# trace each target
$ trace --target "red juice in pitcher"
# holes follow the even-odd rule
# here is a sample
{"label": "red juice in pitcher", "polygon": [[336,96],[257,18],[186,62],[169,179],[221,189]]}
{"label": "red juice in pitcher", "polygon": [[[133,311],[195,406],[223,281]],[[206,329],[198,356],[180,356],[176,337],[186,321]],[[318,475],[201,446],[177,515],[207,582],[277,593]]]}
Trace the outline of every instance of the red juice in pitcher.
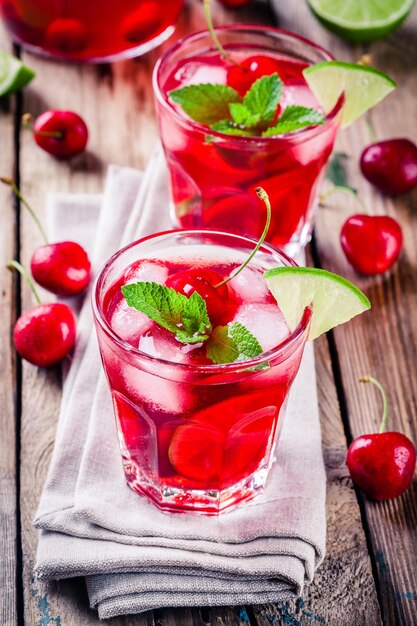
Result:
{"label": "red juice in pitcher", "polygon": [[0,14],[15,39],[34,49],[59,58],[76,61],[105,61],[135,56],[143,53],[158,45],[171,34],[183,4],[183,0],[101,0],[0,0]]}
{"label": "red juice in pitcher", "polygon": [[162,59],[155,71],[154,82],[161,135],[170,174],[172,199],[175,223],[181,227],[218,228],[258,238],[263,229],[263,206],[253,193],[257,186],[263,187],[270,197],[273,213],[268,240],[293,255],[308,241],[312,228],[318,190],[332,149],[338,127],[340,104],[325,120],[324,124],[277,136],[263,137],[226,135],[193,121],[169,95],[171,91],[187,86],[208,83],[231,86],[243,97],[257,78],[276,73],[284,84],[276,116],[280,115],[289,106],[298,105],[318,110],[319,106],[303,77],[303,69],[316,62],[329,59],[329,55],[306,40],[280,30],[251,26],[236,26],[216,29],[230,57],[225,59],[213,45],[207,32],[193,35],[174,46]]}
{"label": "red juice in pitcher", "polygon": [[[290,263],[286,258],[265,245],[249,265],[227,284],[215,289],[211,287],[231,275],[253,245],[252,241],[230,235],[198,231],[179,231],[155,236],[126,248],[108,263],[97,283],[95,313],[102,359],[111,390],[127,484],[165,510],[189,510],[209,514],[215,514],[253,496],[262,489],[273,460],[278,426],[283,416],[283,405],[299,366],[308,330],[309,310],[296,331],[291,333],[262,276],[268,267]],[[183,344],[170,332],[127,304],[120,289],[123,285],[141,282],[157,283],[188,294],[196,279],[205,300],[212,325],[225,325],[231,322],[243,324],[258,340],[264,352],[255,364],[245,362],[217,365],[207,358],[204,344]]]}

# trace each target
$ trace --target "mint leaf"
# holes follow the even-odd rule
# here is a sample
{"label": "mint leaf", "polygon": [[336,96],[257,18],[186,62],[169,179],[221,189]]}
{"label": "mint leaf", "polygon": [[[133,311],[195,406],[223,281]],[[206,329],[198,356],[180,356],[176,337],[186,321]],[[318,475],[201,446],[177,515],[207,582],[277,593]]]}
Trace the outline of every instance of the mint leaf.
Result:
{"label": "mint leaf", "polygon": [[233,322],[225,326],[217,326],[213,331],[206,345],[206,353],[207,357],[217,364],[232,363],[238,361],[242,361],[253,358],[261,354],[263,351],[258,341],[245,326],[237,322]]}
{"label": "mint leaf", "polygon": [[202,297],[195,291],[190,298],[178,293],[174,289],[152,282],[139,282],[122,286],[122,292],[129,306],[142,312],[159,325],[175,334],[181,342],[193,344],[207,340],[211,329],[211,324],[207,312],[206,304]]}
{"label": "mint leaf", "polygon": [[246,129],[247,128],[237,126],[235,122],[227,120],[222,120],[211,125],[211,129],[224,134],[239,136],[256,136],[257,133],[256,130]]}
{"label": "mint leaf", "polygon": [[261,115],[258,113],[254,114],[242,103],[231,103],[229,106],[230,113],[232,117],[234,122],[238,125],[242,125],[246,127],[250,127],[255,126],[261,121]]}
{"label": "mint leaf", "polygon": [[242,102],[242,98],[239,93],[232,88],[226,85],[206,83],[208,84],[189,85],[169,92],[168,95],[175,103],[179,104],[186,114],[195,121],[209,126],[221,120],[227,119],[231,119],[229,104]]}
{"label": "mint leaf", "polygon": [[263,132],[262,136],[266,137],[268,136],[284,134],[310,126],[323,124],[325,121],[325,117],[318,111],[314,109],[301,106],[296,105],[292,106],[288,106],[279,117],[276,124]]}
{"label": "mint leaf", "polygon": [[267,127],[274,119],[279,101],[281,97],[284,85],[276,72],[275,74],[264,76],[256,80],[252,85],[244,97],[243,104],[250,113],[254,115],[259,115],[263,127]]}

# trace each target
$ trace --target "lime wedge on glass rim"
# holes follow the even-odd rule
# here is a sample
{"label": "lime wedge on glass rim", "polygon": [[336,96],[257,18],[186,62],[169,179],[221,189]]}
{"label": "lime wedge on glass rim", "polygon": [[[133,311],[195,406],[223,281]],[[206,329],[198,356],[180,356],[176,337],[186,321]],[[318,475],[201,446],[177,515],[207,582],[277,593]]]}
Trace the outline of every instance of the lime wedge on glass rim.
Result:
{"label": "lime wedge on glass rim", "polygon": [[309,7],[316,16],[329,30],[342,37],[351,41],[362,42],[370,41],[388,36],[407,16],[413,7],[415,0],[307,0]]}
{"label": "lime wedge on glass rim", "polygon": [[389,77],[376,69],[357,64],[334,61],[329,61],[313,65],[303,70],[303,75],[308,85],[326,114],[332,110],[343,92],[345,96],[345,102],[342,114],[341,125],[345,127],[351,124],[368,110],[382,100],[396,88],[396,83]]}
{"label": "lime wedge on glass rim", "polygon": [[35,72],[31,69],[23,64],[19,59],[4,51],[0,50],[0,96],[2,96],[16,91],[26,86],[35,76]]}
{"label": "lime wedge on glass rim", "polygon": [[331,329],[347,321],[371,308],[369,300],[361,290],[343,277],[325,270],[307,267],[277,267],[269,270],[264,274],[268,287],[275,298],[290,330],[294,331],[301,319],[305,308],[312,304],[312,315],[309,335],[309,339],[314,339]]}

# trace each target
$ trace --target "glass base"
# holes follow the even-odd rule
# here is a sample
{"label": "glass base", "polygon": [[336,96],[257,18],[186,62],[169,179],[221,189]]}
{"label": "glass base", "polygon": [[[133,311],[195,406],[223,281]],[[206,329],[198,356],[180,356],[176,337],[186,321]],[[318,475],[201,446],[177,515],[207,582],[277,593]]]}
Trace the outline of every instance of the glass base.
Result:
{"label": "glass base", "polygon": [[197,490],[166,486],[158,486],[152,483],[140,470],[137,464],[124,456],[123,461],[126,480],[129,487],[137,493],[146,497],[163,512],[190,512],[207,516],[216,516],[226,511],[230,511],[238,505],[252,499],[263,491],[269,470],[268,465],[262,465],[254,472],[237,483],[223,490]]}

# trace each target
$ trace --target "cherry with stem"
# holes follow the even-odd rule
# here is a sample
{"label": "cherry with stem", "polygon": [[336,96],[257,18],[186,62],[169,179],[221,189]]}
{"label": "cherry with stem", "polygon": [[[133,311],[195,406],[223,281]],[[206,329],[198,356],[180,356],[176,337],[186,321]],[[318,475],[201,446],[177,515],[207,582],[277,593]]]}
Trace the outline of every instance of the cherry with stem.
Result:
{"label": "cherry with stem", "polygon": [[67,297],[79,294],[87,287],[91,277],[91,263],[85,250],[76,242],[68,241],[49,243],[45,230],[36,213],[24,197],[14,182],[6,177],[0,177],[0,182],[9,186],[14,194],[25,207],[37,225],[45,243],[34,250],[31,260],[31,271],[34,278],[39,285],[56,295]]}
{"label": "cherry with stem", "polygon": [[71,111],[53,110],[48,110],[37,117],[33,125],[31,123],[31,116],[28,112],[22,116],[22,125],[32,132],[36,143],[44,150],[58,159],[67,159],[76,156],[84,151],[88,140],[88,129],[83,119],[76,113]]}
{"label": "cherry with stem", "polygon": [[43,304],[40,299],[33,282],[24,268],[18,261],[12,260],[7,263],[7,269],[19,271],[29,286],[35,298],[37,304],[19,317],[14,327],[13,337],[16,349],[21,357],[31,363],[40,367],[48,367],[56,364],[68,356],[75,343],[76,335],[76,321],[73,312],[66,304],[58,302]]}
{"label": "cherry with stem", "polygon": [[353,440],[349,447],[346,462],[354,483],[373,500],[385,500],[394,498],[402,494],[408,487],[412,479],[416,463],[416,451],[413,442],[403,434],[399,432],[386,430],[388,421],[388,402],[385,390],[381,383],[372,376],[367,375],[360,378],[361,383],[372,383],[380,392],[383,402],[383,410],[379,433],[362,435]]}
{"label": "cherry with stem", "polygon": [[268,195],[263,188],[259,187],[256,190],[257,196],[265,203],[267,214],[265,226],[261,235],[255,247],[247,258],[231,275],[224,279],[221,275],[212,270],[205,269],[185,270],[169,277],[165,285],[172,288],[179,293],[190,297],[196,290],[206,302],[207,311],[211,320],[216,323],[220,322],[227,307],[228,290],[226,285],[233,279],[247,266],[259,249],[267,236],[271,220],[271,207]]}
{"label": "cherry with stem", "polygon": [[354,196],[361,205],[364,212],[352,215],[343,224],[340,235],[341,246],[349,263],[360,273],[367,275],[381,274],[390,269],[401,253],[403,241],[402,229],[396,220],[388,216],[372,215],[356,191],[349,187],[341,186],[334,186],[320,196],[320,202],[323,203],[327,197],[336,192],[343,192]]}
{"label": "cherry with stem", "polygon": [[269,57],[264,55],[257,55],[249,57],[241,62],[237,62],[229,52],[225,50],[216,34],[213,24],[211,10],[211,0],[204,0],[204,9],[207,26],[214,44],[223,58],[232,65],[227,71],[227,85],[234,88],[243,98],[247,92],[255,81],[261,77],[277,73],[277,69],[275,61]]}

